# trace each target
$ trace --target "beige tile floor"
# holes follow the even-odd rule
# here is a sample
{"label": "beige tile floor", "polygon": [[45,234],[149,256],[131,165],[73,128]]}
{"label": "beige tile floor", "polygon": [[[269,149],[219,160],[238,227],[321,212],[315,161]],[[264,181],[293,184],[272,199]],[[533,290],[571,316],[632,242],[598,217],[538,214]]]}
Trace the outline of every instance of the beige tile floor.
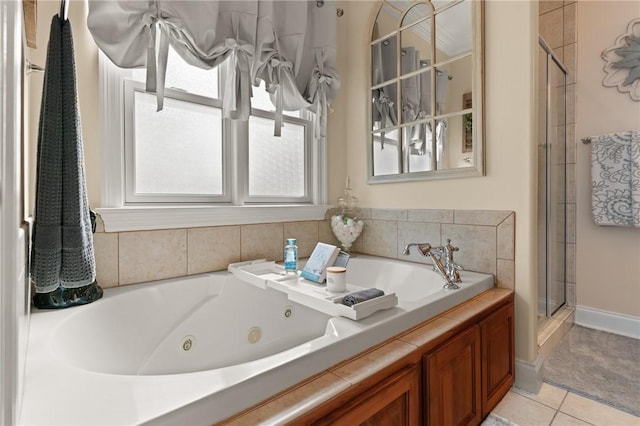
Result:
{"label": "beige tile floor", "polygon": [[580,425],[609,426],[640,426],[640,418],[614,408],[580,396],[543,382],[541,390],[537,395],[525,392],[514,387],[508,393],[492,412],[496,416],[521,426],[557,426]]}

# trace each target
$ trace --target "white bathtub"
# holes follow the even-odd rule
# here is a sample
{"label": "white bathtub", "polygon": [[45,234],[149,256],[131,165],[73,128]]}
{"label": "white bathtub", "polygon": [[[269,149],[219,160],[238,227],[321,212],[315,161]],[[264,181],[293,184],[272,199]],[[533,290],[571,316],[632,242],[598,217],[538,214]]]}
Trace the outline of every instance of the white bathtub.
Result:
{"label": "white bathtub", "polygon": [[463,272],[461,290],[442,290],[443,279],[428,266],[366,256],[352,258],[348,266],[348,283],[397,293],[398,305],[357,322],[341,317],[331,317],[287,300],[285,295],[274,290],[257,289],[225,272],[214,273],[106,290],[104,298],[90,305],[57,311],[37,311],[32,316],[21,424],[93,424],[211,424],[265,399],[294,384],[494,286],[492,275]]}

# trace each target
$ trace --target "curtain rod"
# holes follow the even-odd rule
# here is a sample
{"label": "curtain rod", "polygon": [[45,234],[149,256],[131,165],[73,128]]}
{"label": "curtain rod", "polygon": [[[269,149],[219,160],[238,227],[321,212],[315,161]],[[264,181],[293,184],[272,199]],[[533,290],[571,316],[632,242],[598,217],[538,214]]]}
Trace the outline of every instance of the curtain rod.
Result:
{"label": "curtain rod", "polygon": [[68,21],[68,14],[69,4],[68,0],[61,0],[60,8],[59,17],[66,21],[67,19]]}

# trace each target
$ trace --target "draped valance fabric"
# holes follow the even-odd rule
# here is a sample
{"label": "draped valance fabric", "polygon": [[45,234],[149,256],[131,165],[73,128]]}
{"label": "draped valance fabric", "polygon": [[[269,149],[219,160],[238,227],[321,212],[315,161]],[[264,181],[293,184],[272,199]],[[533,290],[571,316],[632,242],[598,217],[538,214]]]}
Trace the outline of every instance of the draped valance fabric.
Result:
{"label": "draped valance fabric", "polygon": [[163,106],[164,85],[169,45],[188,63],[204,69],[212,68],[227,60],[231,61],[224,82],[223,113],[225,118],[247,120],[250,114],[250,100],[253,87],[264,81],[276,109],[276,121],[275,134],[279,136],[282,123],[282,111],[309,110],[316,114],[315,137],[325,137],[327,111],[340,86],[340,78],[335,68],[336,54],[336,1],[245,0],[241,1],[198,0],[193,1],[141,0],[137,1],[123,0],[111,1],[89,0],[88,26],[98,47],[118,66],[124,68],[147,67],[147,91],[156,92],[159,111]]}

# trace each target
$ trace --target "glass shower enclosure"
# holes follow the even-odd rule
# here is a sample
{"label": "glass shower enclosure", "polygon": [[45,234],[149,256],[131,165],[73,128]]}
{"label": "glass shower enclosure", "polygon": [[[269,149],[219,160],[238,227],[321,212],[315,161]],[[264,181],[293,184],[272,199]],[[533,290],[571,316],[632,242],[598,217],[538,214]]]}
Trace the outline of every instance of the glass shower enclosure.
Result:
{"label": "glass shower enclosure", "polygon": [[537,213],[538,227],[538,250],[537,254],[538,290],[538,315],[539,323],[551,316],[566,303],[566,121],[566,69],[540,37],[539,52],[539,82],[538,103],[539,109],[538,172],[538,209]]}

